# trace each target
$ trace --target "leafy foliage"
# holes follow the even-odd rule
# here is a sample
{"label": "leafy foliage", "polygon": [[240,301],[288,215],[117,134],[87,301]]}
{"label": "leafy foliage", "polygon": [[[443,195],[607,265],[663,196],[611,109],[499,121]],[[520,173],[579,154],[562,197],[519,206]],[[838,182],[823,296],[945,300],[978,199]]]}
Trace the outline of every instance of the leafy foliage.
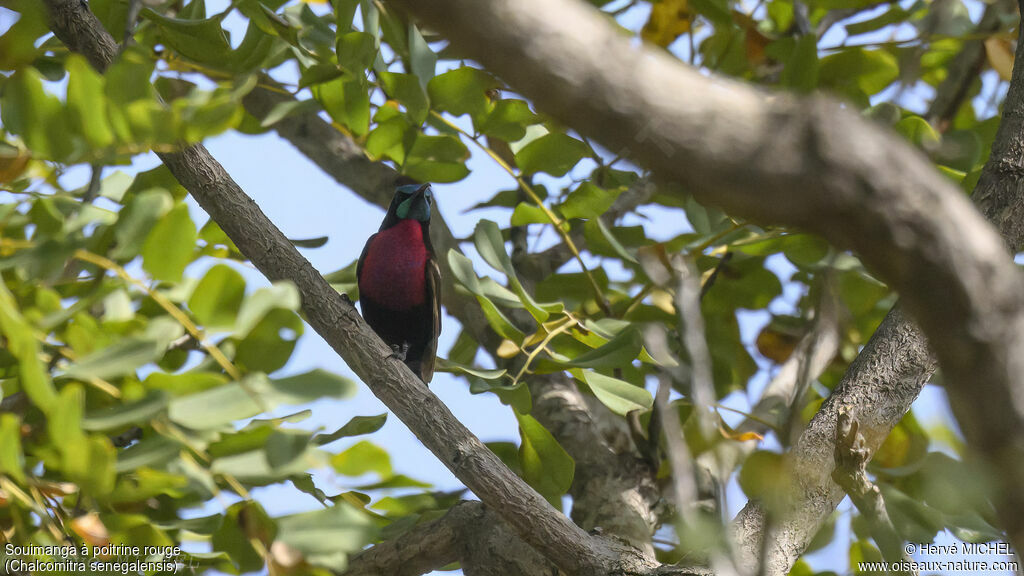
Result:
{"label": "leafy foliage", "polygon": [[[204,0],[148,3],[129,45],[103,75],[47,34],[46,15],[38,2],[14,0],[3,3],[18,19],[0,35],[0,383],[4,402],[0,435],[0,534],[16,543],[60,543],[71,511],[88,511],[100,530],[68,535],[77,542],[151,545],[201,540],[211,551],[181,558],[199,571],[248,572],[270,563],[289,574],[321,574],[344,568],[348,554],[450,506],[458,498],[395,472],[388,451],[367,439],[336,452],[333,441],[377,432],[387,416],[356,416],[335,431],[311,432],[295,427],[310,411],[259,419],[271,409],[351,396],[355,384],[327,372],[280,375],[303,332],[298,293],[286,282],[256,289],[245,280],[243,257],[217,226],[192,211],[184,190],[163,167],[131,174],[115,170],[86,188],[66,188],[65,172],[74,167],[125,166],[141,154],[166,151],[230,131],[258,134],[297,114],[315,111],[362,147],[368,157],[422,182],[455,183],[469,177],[475,162],[492,162],[516,182],[515,190],[485,190],[476,207],[492,209],[458,250],[443,255],[456,288],[471,296],[502,343],[489,352],[494,369],[476,365],[481,344],[465,329],[437,367],[468,381],[470,393],[494,393],[516,413],[520,442],[490,444],[503,460],[557,507],[573,485],[576,463],[534,415],[528,384],[540,375],[565,372],[617,418],[652,415],[651,382],[689,361],[672,285],[641,263],[643,255],[685,253],[694,260],[708,289],[701,302],[718,404],[752,389],[759,371],[789,359],[831,285],[843,309],[840,353],[793,409],[796,420],[809,418],[880,322],[895,296],[855,259],[800,231],[759,227],[681,197],[670,183],[654,183],[626,160],[553,122],[403,14],[375,1],[336,0],[330,5],[280,0],[243,0],[211,15]],[[815,0],[802,15],[789,0],[749,4],[723,0],[660,0],[651,2],[592,2],[618,17],[625,30],[703,69],[782,90],[831,93],[929,155],[944,172],[970,190],[995,135],[994,107],[980,104],[981,80],[969,78],[962,104],[948,117],[935,119],[906,95],[938,87],[973,27],[962,2],[884,4],[858,0]],[[997,538],[983,484],[969,474],[953,431],[923,428],[910,414],[886,441],[873,465],[898,530],[911,542],[929,541],[946,528],[968,542]],[[786,491],[777,481],[784,459],[765,448],[733,469],[747,495],[769,500]],[[272,519],[249,491],[286,482],[321,501],[324,509]],[[715,410],[716,437],[700,436],[685,377],[672,381],[693,454],[741,442]],[[246,112],[243,101],[268,75],[297,97],[258,119]],[[93,0],[89,5],[117,41],[123,40],[128,6],[116,0]],[[329,496],[308,472],[328,469],[342,486],[370,474],[375,482]],[[879,557],[860,518],[855,518],[850,560]],[[992,68],[1006,76],[1008,52],[1001,32],[984,44]],[[654,324],[668,331],[668,358],[652,354],[643,329]],[[226,508],[198,519],[191,511],[234,494]],[[327,276],[339,288],[352,293],[354,268]],[[762,329],[751,337],[742,330],[756,314]],[[940,439],[957,457],[933,450]],[[294,241],[314,249],[324,238]],[[878,41],[898,32],[910,40]]]}

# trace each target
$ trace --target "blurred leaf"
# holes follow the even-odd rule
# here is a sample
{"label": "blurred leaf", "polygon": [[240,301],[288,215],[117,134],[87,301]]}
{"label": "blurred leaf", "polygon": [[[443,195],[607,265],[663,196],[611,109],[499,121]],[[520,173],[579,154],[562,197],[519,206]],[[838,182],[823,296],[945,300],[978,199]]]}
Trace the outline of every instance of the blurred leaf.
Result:
{"label": "blurred leaf", "polygon": [[491,137],[495,137],[508,142],[514,142],[523,138],[526,134],[526,127],[540,121],[540,117],[533,113],[525,100],[499,100],[490,112],[482,121],[474,124],[479,132]]}
{"label": "blurred leaf", "polygon": [[438,358],[436,362],[436,369],[439,371],[449,372],[457,374],[466,374],[487,380],[498,380],[508,372],[504,369],[483,369],[458,363],[442,358]]}
{"label": "blurred leaf", "polygon": [[162,40],[169,46],[184,56],[200,62],[206,62],[227,55],[231,48],[224,31],[221,26],[221,16],[207,19],[196,19],[174,18],[163,15],[149,8],[142,10],[141,16],[153,22],[160,30]]}
{"label": "blurred leaf", "polygon": [[49,413],[57,401],[57,393],[49,377],[39,360],[39,347],[31,326],[20,313],[13,296],[4,283],[0,281],[0,331],[6,339],[6,348],[18,362],[18,380],[21,388],[33,403],[45,413]]}
{"label": "blurred leaf", "polygon": [[197,230],[185,204],[179,204],[169,212],[159,221],[148,235],[142,248],[143,266],[154,278],[171,282],[181,281],[185,267],[192,261],[197,235]]}
{"label": "blurred leaf", "polygon": [[70,54],[65,64],[69,74],[67,93],[67,102],[75,121],[89,145],[95,148],[110,146],[114,143],[115,137],[107,118],[106,108],[107,104],[103,86],[103,79],[84,58],[77,54]]}
{"label": "blurred leaf", "polygon": [[819,77],[822,87],[834,89],[851,98],[858,99],[858,92],[870,96],[880,92],[898,78],[899,70],[896,58],[888,52],[881,50],[867,50],[860,48],[847,48],[825,57],[820,60]]}
{"label": "blurred leaf", "polygon": [[26,480],[24,472],[25,463],[21,440],[21,424],[19,418],[13,413],[2,413],[0,417],[0,473],[8,476],[18,482],[23,484]]}
{"label": "blurred leaf", "polygon": [[313,442],[318,445],[325,445],[341,438],[346,437],[369,434],[377,431],[384,425],[387,419],[387,413],[383,413],[375,416],[356,416],[343,426],[337,430],[329,434],[318,434],[313,437]]}
{"label": "blurred leaf", "polygon": [[643,337],[639,330],[633,326],[624,330],[607,343],[599,347],[574,358],[566,364],[576,367],[599,368],[620,368],[628,366],[639,356],[643,346]]}
{"label": "blurred leaf", "polygon": [[418,181],[441,183],[455,182],[464,178],[470,173],[465,163],[469,156],[468,148],[457,137],[449,135],[431,135],[419,134],[408,153],[401,172]]}
{"label": "blurred leaf", "polygon": [[370,103],[365,79],[361,75],[355,78],[340,77],[311,87],[313,95],[322,105],[333,120],[350,130],[359,137],[368,131],[370,118]]}
{"label": "blurred leaf", "polygon": [[572,483],[575,465],[573,460],[548,431],[534,417],[516,412],[522,441],[519,451],[519,458],[525,480],[558,509],[561,509],[560,499],[563,494],[567,493]]}
{"label": "blurred leaf", "polygon": [[490,104],[487,92],[498,87],[498,83],[490,74],[478,69],[464,66],[436,76],[428,82],[427,89],[431,104],[435,108],[457,116],[468,113],[475,120],[481,117],[489,111]]}
{"label": "blurred leaf", "polygon": [[365,514],[344,503],[337,503],[329,508],[278,518],[276,522],[278,527],[277,540],[301,553],[306,560],[313,564],[336,570],[343,570],[346,566],[346,555],[356,553],[375,540],[378,530],[371,518]]}
{"label": "blurred leaf", "polygon": [[651,408],[653,404],[653,398],[647,390],[616,378],[611,377],[592,371],[583,371],[585,381],[597,398],[612,411],[623,416],[634,410],[646,410]]}
{"label": "blurred leaf", "polygon": [[102,431],[113,430],[134,424],[140,426],[146,425],[148,420],[165,410],[169,402],[169,395],[159,390],[154,390],[141,399],[86,414],[81,423],[82,429],[88,431]]}
{"label": "blurred leaf", "polygon": [[221,427],[233,421],[254,416],[281,404],[299,405],[326,397],[341,398],[351,396],[355,391],[354,383],[344,378],[318,369],[307,373],[272,381],[262,374],[249,374],[241,382],[234,382],[193,394],[172,399],[169,404],[169,416],[172,421],[187,427],[199,429]]}
{"label": "blurred leaf", "polygon": [[641,37],[645,40],[661,47],[666,48],[680,36],[689,32],[694,16],[690,9],[688,0],[660,0],[652,3],[651,11],[648,19],[641,31]]}
{"label": "blurred leaf", "polygon": [[202,325],[212,328],[221,328],[233,326],[244,297],[245,289],[245,281],[241,274],[229,266],[223,264],[219,264],[208,270],[193,292],[188,304],[189,308]]}
{"label": "blurred leaf", "polygon": [[426,120],[429,110],[429,105],[426,93],[418,77],[416,76],[385,71],[380,74],[381,80],[389,96],[393,98],[405,106],[409,116],[415,123],[420,124]]}
{"label": "blurred leaf", "polygon": [[559,210],[565,218],[592,218],[604,214],[612,205],[617,197],[616,193],[596,186],[589,181],[585,181],[573,191],[569,195],[565,201],[559,206]]}
{"label": "blurred leaf", "polygon": [[392,472],[390,457],[385,450],[367,441],[361,441],[348,449],[332,457],[331,464],[338,473],[349,476],[359,476],[372,472],[378,474],[382,479],[391,476]]}
{"label": "blurred leaf", "polygon": [[561,133],[549,133],[529,143],[515,154],[516,165],[526,174],[545,172],[557,177],[563,176],[579,162],[583,159],[591,155],[590,148],[581,141]]}

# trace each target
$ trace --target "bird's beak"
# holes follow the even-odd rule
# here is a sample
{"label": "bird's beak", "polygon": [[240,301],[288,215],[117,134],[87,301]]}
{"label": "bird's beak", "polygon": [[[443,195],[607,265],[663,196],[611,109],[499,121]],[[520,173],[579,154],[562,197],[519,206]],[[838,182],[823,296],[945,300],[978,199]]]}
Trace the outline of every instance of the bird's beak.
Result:
{"label": "bird's beak", "polygon": [[418,188],[415,194],[420,195],[430,188],[430,185],[431,184],[427,183],[422,185],[422,186]]}

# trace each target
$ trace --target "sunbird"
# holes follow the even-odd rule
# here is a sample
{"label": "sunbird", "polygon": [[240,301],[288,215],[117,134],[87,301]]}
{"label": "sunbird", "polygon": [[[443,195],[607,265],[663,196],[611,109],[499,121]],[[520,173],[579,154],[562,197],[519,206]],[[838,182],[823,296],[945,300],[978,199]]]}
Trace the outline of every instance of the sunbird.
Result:
{"label": "sunbird", "polygon": [[382,339],[425,384],[431,381],[434,369],[438,337],[441,329],[440,302],[440,270],[431,244],[429,229],[433,199],[429,184],[405,184],[398,187],[379,230],[367,240],[357,265],[357,277],[362,313],[366,321]]}

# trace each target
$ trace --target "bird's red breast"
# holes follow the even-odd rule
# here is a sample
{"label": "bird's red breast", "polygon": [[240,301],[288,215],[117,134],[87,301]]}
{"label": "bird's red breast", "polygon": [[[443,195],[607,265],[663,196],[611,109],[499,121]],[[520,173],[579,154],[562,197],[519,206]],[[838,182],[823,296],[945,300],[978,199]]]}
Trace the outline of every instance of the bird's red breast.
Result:
{"label": "bird's red breast", "polygon": [[426,296],[425,281],[425,268],[429,255],[423,240],[423,232],[419,221],[411,219],[403,219],[396,225],[381,231],[373,237],[367,250],[359,282],[361,296],[370,298],[375,302],[390,309],[403,310],[423,304]]}

